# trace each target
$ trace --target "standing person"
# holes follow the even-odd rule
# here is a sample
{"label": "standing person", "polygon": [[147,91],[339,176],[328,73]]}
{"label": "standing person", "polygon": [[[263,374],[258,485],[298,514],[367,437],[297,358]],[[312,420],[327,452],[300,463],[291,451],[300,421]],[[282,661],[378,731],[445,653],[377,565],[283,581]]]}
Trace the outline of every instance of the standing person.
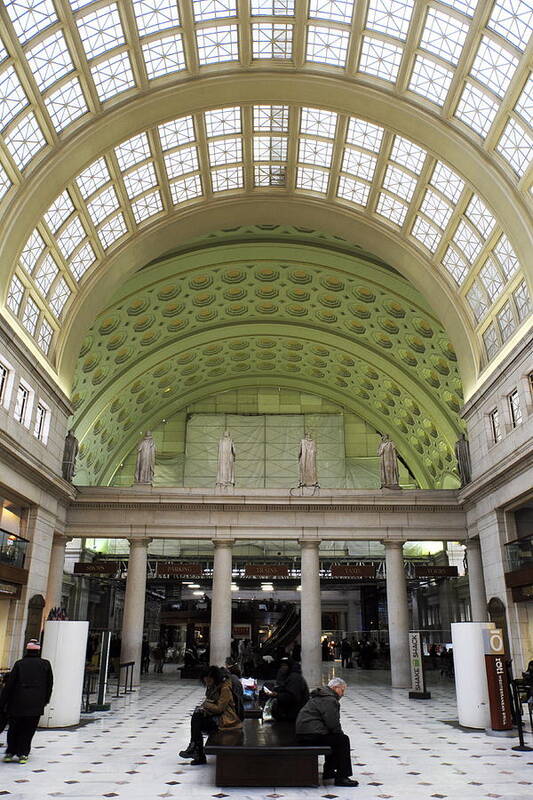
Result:
{"label": "standing person", "polygon": [[341,644],[341,661],[342,667],[349,667],[351,662],[352,658],[353,649],[348,639],[344,638]]}
{"label": "standing person", "polygon": [[150,658],[150,647],[146,634],[143,637],[141,652],[141,674],[149,674]]}
{"label": "standing person", "polygon": [[7,747],[3,760],[5,762],[13,762],[17,757],[20,764],[27,763],[31,747],[31,743],[40,718],[51,697],[53,685],[53,675],[51,666],[49,661],[41,658],[41,644],[33,638],[27,643],[24,657],[16,662],[8,676],[4,687],[0,695],[0,710],[7,714],[9,725],[7,736]]}
{"label": "standing person", "polygon": [[326,687],[320,687],[312,691],[310,698],[298,714],[295,728],[297,740],[303,744],[329,745],[332,753],[325,758],[323,779],[335,778],[335,786],[358,787],[358,781],[351,779],[352,772],[350,752],[350,739],[342,730],[340,719],[340,700],[344,695],[346,688],[346,683],[340,678],[332,678]]}

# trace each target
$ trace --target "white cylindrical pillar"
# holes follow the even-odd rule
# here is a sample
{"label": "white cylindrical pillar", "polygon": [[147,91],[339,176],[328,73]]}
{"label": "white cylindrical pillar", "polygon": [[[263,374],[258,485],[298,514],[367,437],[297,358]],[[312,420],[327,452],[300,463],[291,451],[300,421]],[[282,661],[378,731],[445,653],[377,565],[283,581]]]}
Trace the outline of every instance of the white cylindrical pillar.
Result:
{"label": "white cylindrical pillar", "polygon": [[233,540],[229,539],[214,540],[214,553],[210,637],[210,664],[224,667],[226,658],[230,656],[231,650],[232,613],[231,594],[232,570],[232,552]]}
{"label": "white cylindrical pillar", "polygon": [[322,630],[319,561],[319,540],[308,541],[301,539],[301,639],[302,671],[310,689],[321,685],[322,673],[321,650],[320,643]]}
{"label": "white cylindrical pillar", "polygon": [[484,577],[479,537],[466,540],[467,554],[468,576],[469,585],[472,621],[483,622],[487,620],[487,602],[485,590]]}
{"label": "white cylindrical pillar", "polygon": [[361,607],[361,589],[351,589],[348,595],[347,618],[347,630],[349,637],[353,634],[362,630]]}
{"label": "white cylindrical pillar", "polygon": [[59,534],[54,534],[50,557],[47,587],[46,598],[43,614],[43,619],[46,620],[50,611],[52,608],[61,606],[62,594],[62,586],[64,570],[65,554],[66,545],[72,538]]}
{"label": "white cylindrical pillar", "polygon": [[133,685],[139,686],[140,682],[141,654],[144,624],[146,585],[147,558],[148,546],[152,539],[131,539],[125,595],[121,640],[121,663],[135,662],[133,670]]}
{"label": "white cylindrical pillar", "polygon": [[471,728],[485,729],[490,727],[490,710],[486,670],[483,632],[495,627],[494,622],[466,622],[451,624],[456,693],[459,724]]}
{"label": "white cylindrical pillar", "polygon": [[45,708],[44,713],[40,720],[40,727],[52,728],[79,725],[89,622],[85,621],[76,622],[64,621],[46,621],[44,629],[42,657],[51,663],[54,681],[53,689],[49,704]]}
{"label": "white cylindrical pillar", "polygon": [[409,627],[409,619],[407,589],[403,558],[403,542],[397,541],[385,541],[386,581],[388,620],[391,670],[391,684],[393,688],[408,688],[411,684],[408,635]]}

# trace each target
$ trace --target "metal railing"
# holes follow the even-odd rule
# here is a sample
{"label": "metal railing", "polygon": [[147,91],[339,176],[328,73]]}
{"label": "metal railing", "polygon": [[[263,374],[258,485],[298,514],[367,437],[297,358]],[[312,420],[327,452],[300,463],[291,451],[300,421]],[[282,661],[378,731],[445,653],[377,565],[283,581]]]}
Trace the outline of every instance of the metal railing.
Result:
{"label": "metal railing", "polygon": [[27,546],[29,542],[25,539],[16,535],[0,529],[0,562],[11,566],[23,568]]}

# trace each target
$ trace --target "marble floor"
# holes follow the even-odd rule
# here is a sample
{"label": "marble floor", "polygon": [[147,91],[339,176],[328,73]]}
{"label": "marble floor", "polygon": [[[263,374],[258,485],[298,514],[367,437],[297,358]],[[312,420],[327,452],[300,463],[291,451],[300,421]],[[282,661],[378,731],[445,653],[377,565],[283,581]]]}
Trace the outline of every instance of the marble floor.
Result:
{"label": "marble floor", "polygon": [[[216,788],[212,756],[205,767],[192,767],[177,756],[177,751],[187,745],[190,713],[203,696],[203,689],[195,681],[179,680],[174,667],[166,666],[167,673],[146,678],[139,692],[112,700],[112,711],[83,715],[83,724],[72,730],[38,730],[30,758],[26,765],[0,763],[0,795],[13,800],[40,800],[46,798],[151,800],[157,798],[177,798],[183,800],[206,800],[210,798],[288,800],[355,798],[362,800],[428,800],[432,798],[460,800],[484,800],[490,798],[509,800],[530,800],[533,796],[533,752],[523,753],[510,749],[519,740],[487,736],[484,732],[463,731],[454,725],[456,714],[454,689],[450,681],[430,672],[431,700],[423,701],[409,700],[407,691],[390,689],[387,672],[344,670],[332,663],[324,672],[325,678],[338,673],[350,684],[341,705],[343,728],[351,737],[354,775],[361,785],[355,789],[335,787],[331,781],[313,789],[296,789],[274,786],[262,789]],[[525,741],[533,746],[533,736],[528,727]],[[5,734],[0,734],[0,742],[5,745]]]}

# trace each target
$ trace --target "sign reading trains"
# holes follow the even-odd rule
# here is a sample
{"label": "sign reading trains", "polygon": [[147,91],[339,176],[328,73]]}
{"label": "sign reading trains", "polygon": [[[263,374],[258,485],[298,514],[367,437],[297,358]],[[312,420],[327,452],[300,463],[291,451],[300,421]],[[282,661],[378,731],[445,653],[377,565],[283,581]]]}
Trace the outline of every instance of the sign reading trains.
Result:
{"label": "sign reading trains", "polygon": [[275,564],[247,564],[245,567],[245,577],[266,578],[287,578],[289,575],[289,569],[287,565]]}

